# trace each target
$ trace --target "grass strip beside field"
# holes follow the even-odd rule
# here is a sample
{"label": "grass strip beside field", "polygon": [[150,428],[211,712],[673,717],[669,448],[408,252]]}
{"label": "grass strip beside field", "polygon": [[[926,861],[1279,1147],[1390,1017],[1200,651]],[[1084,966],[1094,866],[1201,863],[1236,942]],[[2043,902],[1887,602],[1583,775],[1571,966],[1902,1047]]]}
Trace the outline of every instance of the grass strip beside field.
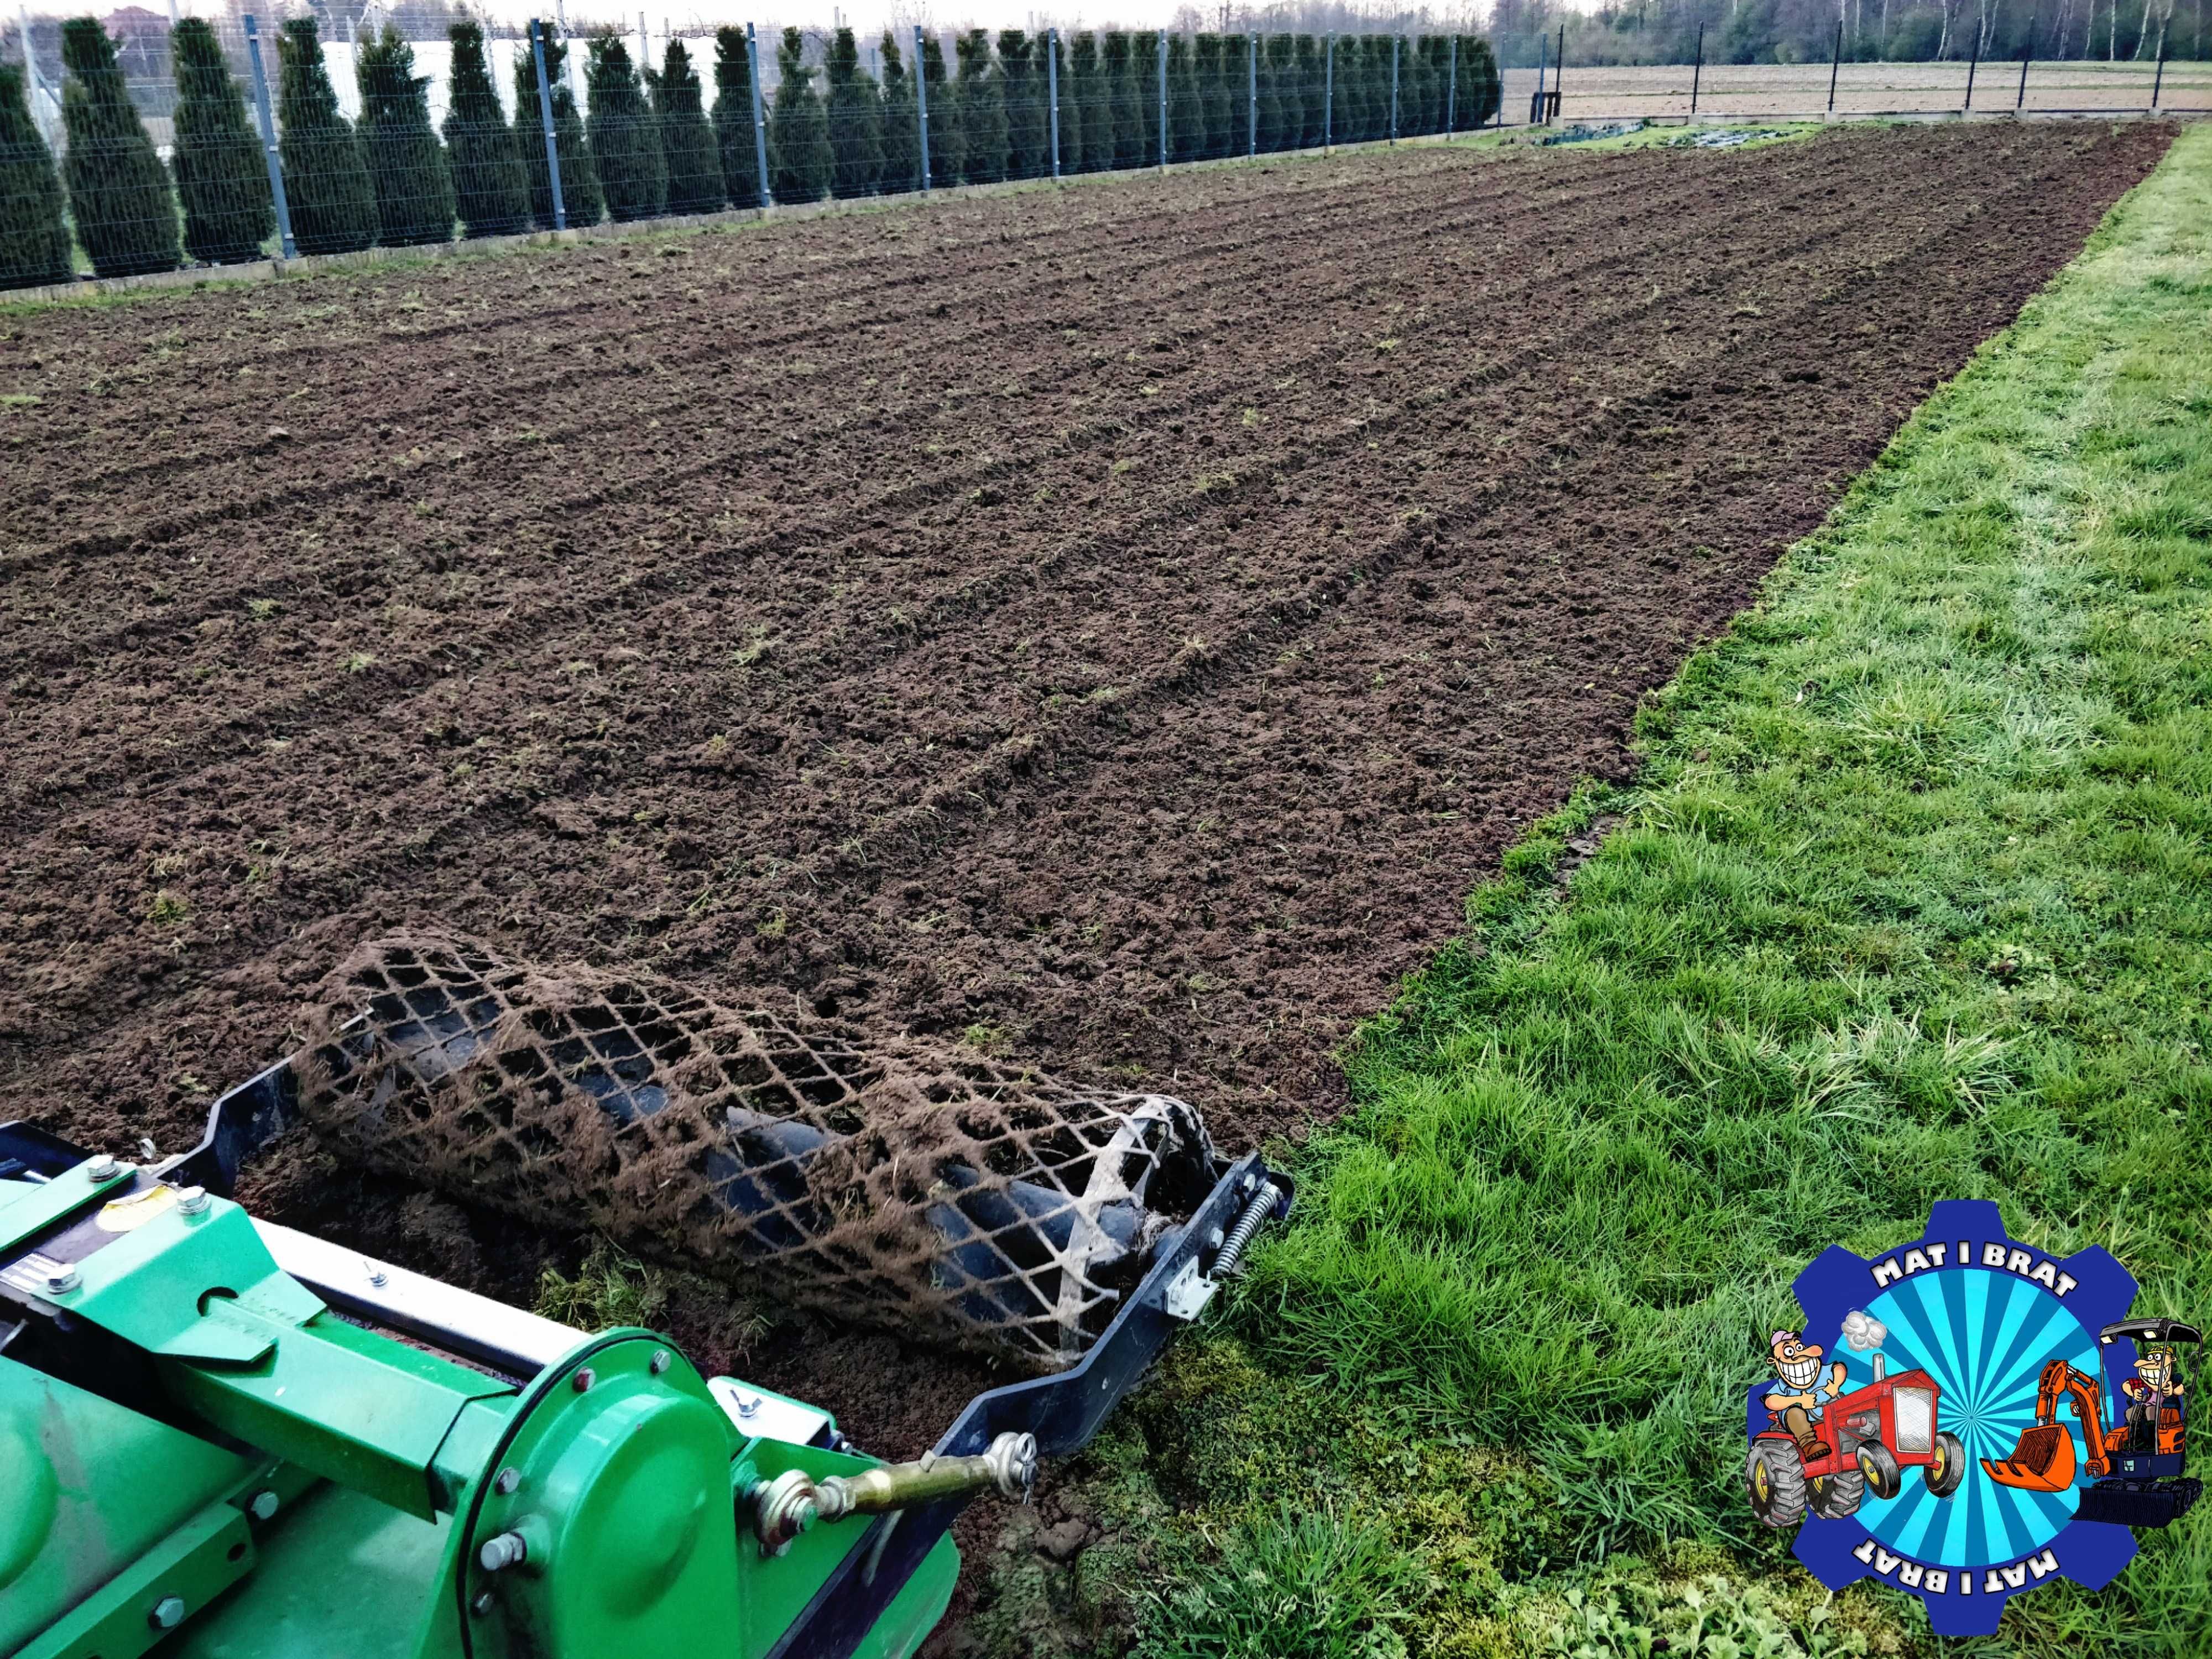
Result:
{"label": "grass strip beside field", "polygon": [[[1168,1589],[1148,1606],[1139,1645],[1153,1656],[1555,1653],[1750,1652],[1915,1651],[1933,1646],[1916,1604],[1864,1584],[1832,1601],[1751,1519],[1738,1488],[1743,1389],[1763,1375],[1763,1334],[1796,1320],[1790,1280],[1831,1242],[1868,1253],[1916,1236],[1935,1199],[1995,1198],[2013,1234],[2057,1253],[2104,1243],[2142,1279],[2138,1312],[2212,1316],[2212,127],[2197,127],[2116,210],[2076,262],[1916,416],[1819,533],[1790,553],[1761,605],[1650,702],[1639,726],[1646,769],[1630,789],[1587,792],[1534,833],[1470,905],[1470,927],[1361,1037],[1351,1059],[1358,1109],[1304,1152],[1299,1217],[1258,1259],[1231,1334],[1185,1346],[1091,1460],[1088,1498]],[[2158,1534],[2104,1596],[2046,1589],[2014,1607],[1989,1651],[2190,1656],[2212,1650],[2212,1519]]]}

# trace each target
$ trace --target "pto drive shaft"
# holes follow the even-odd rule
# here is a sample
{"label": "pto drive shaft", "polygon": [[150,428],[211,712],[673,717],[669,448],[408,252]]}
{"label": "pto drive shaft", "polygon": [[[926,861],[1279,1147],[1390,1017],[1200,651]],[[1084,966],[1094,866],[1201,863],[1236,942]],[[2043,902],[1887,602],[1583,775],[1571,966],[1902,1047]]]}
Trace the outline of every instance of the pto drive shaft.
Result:
{"label": "pto drive shaft", "polygon": [[931,1453],[915,1462],[876,1467],[851,1475],[833,1475],[817,1480],[796,1468],[751,1487],[745,1498],[764,1554],[781,1555],[795,1538],[816,1523],[838,1521],[849,1514],[886,1514],[924,1503],[994,1489],[1007,1498],[1026,1501],[1036,1476],[1038,1445],[1033,1434],[1001,1432],[981,1455],[944,1457]]}

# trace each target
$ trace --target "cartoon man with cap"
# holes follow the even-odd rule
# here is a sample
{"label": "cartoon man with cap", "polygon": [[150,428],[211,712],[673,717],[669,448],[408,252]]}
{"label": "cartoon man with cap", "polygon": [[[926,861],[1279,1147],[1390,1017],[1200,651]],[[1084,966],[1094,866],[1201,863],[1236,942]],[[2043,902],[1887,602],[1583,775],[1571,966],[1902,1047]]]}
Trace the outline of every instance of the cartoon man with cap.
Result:
{"label": "cartoon man with cap", "polygon": [[1814,1426],[1826,1401],[1838,1396],[1848,1369],[1843,1360],[1836,1360],[1824,1382],[1820,1364],[1824,1349],[1803,1340],[1800,1331],[1776,1330],[1770,1339],[1770,1355],[1779,1385],[1765,1395],[1762,1401],[1777,1422],[1796,1441],[1801,1456],[1807,1462],[1828,1455],[1832,1448],[1818,1437]]}
{"label": "cartoon man with cap", "polygon": [[2179,1376],[2176,1350],[2171,1344],[2152,1343],[2140,1348],[2136,1367],[2140,1377],[2125,1379],[2119,1385],[2128,1402],[2125,1415],[2129,1449],[2140,1453],[2154,1453],[2161,1410],[2170,1401],[2179,1405],[2185,1387]]}

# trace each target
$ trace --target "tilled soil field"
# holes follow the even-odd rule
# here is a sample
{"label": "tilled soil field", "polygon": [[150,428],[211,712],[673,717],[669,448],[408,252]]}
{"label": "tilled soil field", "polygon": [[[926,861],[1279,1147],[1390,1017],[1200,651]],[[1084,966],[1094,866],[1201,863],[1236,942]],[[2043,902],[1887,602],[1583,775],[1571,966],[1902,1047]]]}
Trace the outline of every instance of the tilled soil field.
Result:
{"label": "tilled soil field", "polygon": [[[106,1147],[187,1141],[214,1091],[272,1060],[316,982],[362,939],[398,929],[456,931],[538,960],[636,963],[718,993],[752,986],[876,1029],[907,1028],[1036,1060],[1064,1077],[1181,1093],[1232,1149],[1313,1122],[1342,1101],[1330,1049],[1461,922],[1463,894],[1581,775],[1620,774],[1636,700],[1723,623],[1917,403],[2063,262],[2168,139],[2133,128],[1853,131],[1752,152],[1492,159],[1439,149],[1224,170],[0,319],[0,670],[8,834],[0,853],[0,1055],[9,1109]],[[703,1358],[821,1400],[886,1455],[925,1446],[983,1371],[854,1332],[756,1352],[700,1305],[676,1310]],[[339,1175],[305,1152],[277,1166],[258,1201],[511,1296],[572,1248]]]}

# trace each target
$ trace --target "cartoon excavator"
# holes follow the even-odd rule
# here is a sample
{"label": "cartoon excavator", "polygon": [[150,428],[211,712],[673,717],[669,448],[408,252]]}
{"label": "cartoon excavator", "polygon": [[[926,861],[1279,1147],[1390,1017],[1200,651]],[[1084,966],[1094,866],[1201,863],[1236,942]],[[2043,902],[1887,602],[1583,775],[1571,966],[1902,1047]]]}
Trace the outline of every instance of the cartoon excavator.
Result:
{"label": "cartoon excavator", "polygon": [[[2198,1328],[2167,1317],[2118,1321],[2099,1332],[2102,1346],[2124,1337],[2139,1344],[2141,1379],[2122,1385],[2128,1403],[2107,1428],[2100,1381],[2059,1358],[2049,1362],[2040,1377],[2035,1424],[2024,1431],[2009,1458],[1981,1460],[1985,1472],[2000,1485],[2033,1492],[2059,1492],[2072,1488],[2082,1463],[2093,1484],[2081,1492],[2075,1518],[2142,1528],[2162,1528],[2180,1518],[2201,1495],[2202,1480],[2185,1475],[2184,1379],[2177,1344],[2203,1345]],[[2059,1420],[2061,1403],[2070,1400],[2087,1455],[2078,1464],[2072,1431]]]}

